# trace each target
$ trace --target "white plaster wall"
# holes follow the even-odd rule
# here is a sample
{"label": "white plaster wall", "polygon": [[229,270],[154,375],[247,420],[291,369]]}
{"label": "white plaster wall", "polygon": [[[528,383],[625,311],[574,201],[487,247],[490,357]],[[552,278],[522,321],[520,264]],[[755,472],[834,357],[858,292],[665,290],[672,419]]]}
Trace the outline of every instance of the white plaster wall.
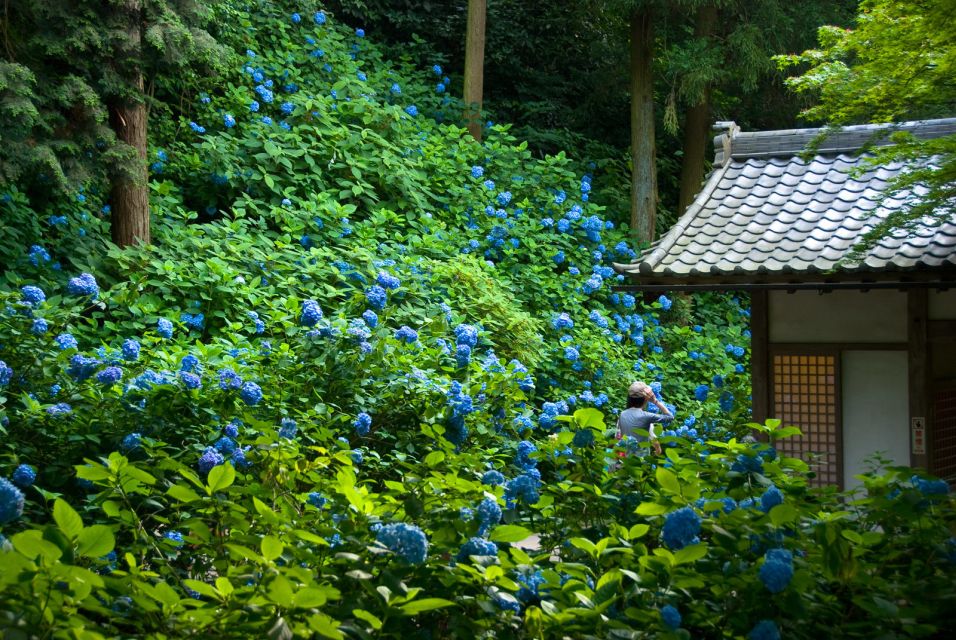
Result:
{"label": "white plaster wall", "polygon": [[930,320],[951,320],[956,319],[956,290],[952,289],[943,291],[930,290],[928,296],[928,315]]}
{"label": "white plaster wall", "polygon": [[900,465],[910,465],[907,365],[907,353],[903,351],[854,351],[843,351],[842,362],[843,447],[844,453],[844,487],[850,490],[860,484],[853,476],[866,470],[865,460],[868,455],[878,451]]}
{"label": "white plaster wall", "polygon": [[809,342],[813,343],[858,342],[876,343],[885,342],[905,342],[907,338],[906,316],[907,312],[907,298],[904,292],[893,290],[872,290],[868,292],[841,290],[823,294],[813,291],[799,291],[792,293],[777,291],[769,291],[769,342]]}

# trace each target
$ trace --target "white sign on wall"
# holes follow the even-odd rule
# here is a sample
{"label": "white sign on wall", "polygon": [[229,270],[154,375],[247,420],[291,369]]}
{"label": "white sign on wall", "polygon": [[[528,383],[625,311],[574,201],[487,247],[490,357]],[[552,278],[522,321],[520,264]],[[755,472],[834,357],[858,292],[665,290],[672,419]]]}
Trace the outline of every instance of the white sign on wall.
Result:
{"label": "white sign on wall", "polygon": [[911,450],[913,455],[926,455],[926,449],[925,417],[911,417],[911,427],[912,443]]}

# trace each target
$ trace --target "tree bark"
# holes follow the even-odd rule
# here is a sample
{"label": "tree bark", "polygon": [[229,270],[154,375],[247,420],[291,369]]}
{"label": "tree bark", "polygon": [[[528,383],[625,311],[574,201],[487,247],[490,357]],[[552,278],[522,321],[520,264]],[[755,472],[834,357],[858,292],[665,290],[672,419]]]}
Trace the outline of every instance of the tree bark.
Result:
{"label": "tree bark", "polygon": [[[137,99],[125,95],[109,101],[109,122],[119,141],[128,146],[135,152],[128,165],[114,171],[111,181],[111,235],[114,243],[120,246],[126,246],[139,242],[147,245],[150,241],[150,217],[146,165],[147,151],[147,113],[145,104],[141,98]],[[139,52],[142,40],[141,24],[142,18],[140,0],[127,0],[123,8],[128,41],[124,44],[132,51]],[[138,66],[130,69],[125,69],[123,75],[127,77],[130,95],[143,96],[144,82],[142,73]]]}
{"label": "tree bark", "polygon": [[[682,215],[693,201],[703,182],[708,138],[710,129],[710,87],[707,86],[698,103],[688,108],[685,117],[683,144],[683,154],[681,170],[678,215]],[[717,10],[715,5],[703,5],[698,11],[695,27],[695,38],[710,38],[713,34],[717,18]]]}
{"label": "tree bark", "polygon": [[466,33],[466,50],[464,76],[464,93],[463,98],[466,106],[465,119],[468,130],[475,140],[481,141],[482,135],[483,66],[485,42],[486,0],[469,0]]}
{"label": "tree bark", "polygon": [[650,8],[644,6],[630,14],[630,44],[631,106],[630,110],[632,177],[631,184],[631,232],[636,242],[651,242],[654,237],[656,216],[657,191],[655,157],[655,134],[652,67],[653,59],[653,22]]}

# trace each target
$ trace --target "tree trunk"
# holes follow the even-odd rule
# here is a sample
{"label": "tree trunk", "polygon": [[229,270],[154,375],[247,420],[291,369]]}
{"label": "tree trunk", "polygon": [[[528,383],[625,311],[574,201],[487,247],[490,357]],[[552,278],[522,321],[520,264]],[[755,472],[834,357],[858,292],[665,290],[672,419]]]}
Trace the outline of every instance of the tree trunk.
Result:
{"label": "tree trunk", "polygon": [[[119,141],[133,149],[127,166],[114,171],[111,180],[111,233],[113,242],[120,246],[126,246],[139,242],[145,244],[150,243],[150,217],[146,166],[147,148],[147,115],[145,103],[140,99],[122,96],[109,101],[109,122]],[[141,46],[141,0],[127,0],[123,8],[128,41],[124,43],[131,51],[138,52]],[[129,90],[140,96],[144,93],[144,82],[141,70],[135,67],[130,69],[124,69],[123,75],[127,77]]]}
{"label": "tree trunk", "polygon": [[[693,201],[703,182],[707,145],[710,129],[710,88],[708,85],[704,90],[699,102],[687,109],[685,120],[683,144],[683,156],[681,170],[678,215],[682,215]],[[698,11],[695,29],[695,38],[710,38],[713,34],[717,18],[717,10],[715,5],[703,5]]]}
{"label": "tree trunk", "polygon": [[464,93],[463,97],[466,107],[465,115],[466,125],[470,133],[476,141],[481,141],[482,133],[483,66],[485,42],[486,0],[469,0],[466,32],[466,50],[464,76]]}
{"label": "tree trunk", "polygon": [[656,215],[657,191],[655,157],[655,134],[652,67],[653,57],[653,27],[651,10],[646,6],[633,12],[630,18],[630,41],[631,107],[630,111],[632,175],[631,186],[631,232],[636,242],[651,242],[654,238]]}

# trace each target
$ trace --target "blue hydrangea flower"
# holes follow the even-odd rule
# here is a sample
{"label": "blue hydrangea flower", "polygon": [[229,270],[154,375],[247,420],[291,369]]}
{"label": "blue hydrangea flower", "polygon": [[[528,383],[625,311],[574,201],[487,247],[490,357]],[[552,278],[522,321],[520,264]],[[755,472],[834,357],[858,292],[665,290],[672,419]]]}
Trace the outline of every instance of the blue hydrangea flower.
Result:
{"label": "blue hydrangea flower", "polygon": [[401,523],[393,523],[380,527],[376,533],[376,540],[403,559],[412,564],[421,564],[427,559],[428,543],[426,535],[418,526]]}
{"label": "blue hydrangea flower", "polygon": [[297,425],[296,421],[290,418],[282,418],[278,432],[279,438],[290,439],[290,440],[295,438],[297,431]]}
{"label": "blue hydrangea flower", "polygon": [[224,427],[224,431],[225,435],[231,438],[237,438],[239,434],[239,426],[241,426],[241,421],[234,419]]}
{"label": "blue hydrangea flower", "polygon": [[360,464],[363,462],[364,458],[362,451],[358,450],[353,450],[350,455],[351,459],[354,464]]}
{"label": "blue hydrangea flower", "polygon": [[204,313],[198,313],[194,314],[186,312],[182,312],[180,315],[180,321],[189,328],[201,331],[204,326]]}
{"label": "blue hydrangea flower", "polygon": [[160,318],[157,323],[157,330],[160,336],[167,339],[171,339],[173,334],[173,327],[172,322],[164,318]]}
{"label": "blue hydrangea flower", "polygon": [[22,286],[21,293],[23,301],[33,306],[37,306],[43,303],[46,299],[45,294],[41,288],[32,285]]}
{"label": "blue hydrangea flower", "polygon": [[372,417],[367,413],[363,412],[358,414],[354,422],[354,426],[356,433],[363,438],[369,434],[372,421]]}
{"label": "blue hydrangea flower", "polygon": [[0,360],[0,386],[4,386],[9,383],[13,375],[13,371],[4,361]]}
{"label": "blue hydrangea flower", "polygon": [[472,348],[466,344],[458,344],[456,347],[455,357],[457,366],[463,368],[467,367],[471,360]]}
{"label": "blue hydrangea flower", "polygon": [[46,319],[40,318],[35,318],[32,324],[31,333],[35,335],[41,335],[46,333],[49,329],[49,324]]}
{"label": "blue hydrangea flower", "polygon": [[299,24],[301,20],[301,16],[297,13],[293,13],[290,17],[292,22],[295,24]]}
{"label": "blue hydrangea flower", "polygon": [[93,275],[86,273],[81,273],[80,275],[69,280],[67,288],[69,294],[79,296],[87,296],[96,298],[99,292],[99,287]]}
{"label": "blue hydrangea flower", "polygon": [[36,477],[36,471],[30,465],[24,464],[20,464],[14,471],[11,477],[12,482],[20,488],[25,490],[34,484]]}
{"label": "blue hydrangea flower", "polygon": [[759,571],[759,576],[765,587],[772,593],[778,593],[784,590],[789,584],[793,576],[792,553],[785,549],[770,549],[765,555],[764,562]]}
{"label": "blue hydrangea flower", "polygon": [[181,532],[173,530],[169,530],[164,534],[164,538],[170,542],[175,546],[182,546],[184,542],[183,536]]}
{"label": "blue hydrangea flower", "polygon": [[727,390],[723,390],[718,399],[718,403],[721,409],[726,412],[730,412],[734,407],[735,399],[732,393]]}
{"label": "blue hydrangea flower", "polygon": [[368,303],[373,309],[381,311],[385,307],[387,300],[387,293],[385,289],[379,285],[376,284],[366,289],[365,296]]}
{"label": "blue hydrangea flower", "polygon": [[87,357],[76,353],[70,360],[70,365],[67,369],[67,374],[71,376],[76,382],[81,382],[88,379],[94,375],[101,362],[95,358]]}
{"label": "blue hydrangea flower", "polygon": [[96,373],[96,378],[99,383],[107,386],[111,386],[118,382],[122,379],[123,373],[122,369],[117,366],[110,366]]}
{"label": "blue hydrangea flower", "polygon": [[658,300],[661,306],[664,311],[669,311],[673,304],[671,300],[664,295],[661,295]]}
{"label": "blue hydrangea flower", "polygon": [[120,443],[120,450],[126,453],[133,452],[141,447],[141,441],[142,437],[140,433],[134,432],[126,435]]}
{"label": "blue hydrangea flower", "polygon": [[222,454],[219,453],[215,448],[210,446],[205,449],[198,462],[198,467],[201,473],[207,474],[213,467],[223,464],[225,460]]}
{"label": "blue hydrangea flower", "polygon": [[317,492],[311,492],[308,496],[307,503],[319,509],[323,509],[328,502],[328,499],[321,493]]}
{"label": "blue hydrangea flower", "polygon": [[28,254],[30,262],[34,266],[38,266],[42,263],[48,262],[51,260],[51,256],[45,248],[39,245],[32,245],[29,250]]}
{"label": "blue hydrangea flower", "polygon": [[696,387],[694,393],[696,399],[702,402],[706,400],[709,394],[709,386],[705,384],[701,384]]}
{"label": "blue hydrangea flower", "polygon": [[236,124],[236,120],[231,114],[227,113],[223,117],[223,122],[226,128],[233,128]]}
{"label": "blue hydrangea flower", "polygon": [[675,630],[679,628],[681,624],[681,616],[678,610],[673,605],[665,605],[660,611],[662,620],[667,627],[673,630]]}
{"label": "blue hydrangea flower", "polygon": [[242,379],[235,371],[229,368],[226,368],[219,371],[219,387],[223,390],[234,390],[242,388]]}
{"label": "blue hydrangea flower", "polygon": [[128,361],[135,361],[139,359],[141,347],[139,342],[134,339],[127,339],[122,343],[121,350],[124,359]]}
{"label": "blue hydrangea flower", "polygon": [[479,527],[478,533],[483,536],[500,521],[503,513],[495,498],[487,497],[480,502],[476,510],[476,515],[480,526]]}
{"label": "blue hydrangea flower", "polygon": [[358,28],[355,31],[355,35],[359,38],[363,38],[365,37],[365,33],[364,29]]}
{"label": "blue hydrangea flower", "polygon": [[573,438],[572,443],[575,447],[582,448],[591,446],[594,442],[595,438],[593,430],[587,428],[576,431]]}
{"label": "blue hydrangea flower", "polygon": [[188,371],[179,371],[179,377],[182,382],[184,387],[188,390],[192,390],[201,388],[201,379],[199,375]]}
{"label": "blue hydrangea flower", "polygon": [[404,325],[394,332],[395,339],[409,344],[416,342],[418,339],[418,335],[416,331],[405,325]]}
{"label": "blue hydrangea flower", "polygon": [[540,482],[539,478],[540,474],[536,469],[530,469],[529,471],[520,475],[509,481],[505,485],[504,497],[510,504],[519,500],[529,505],[536,504],[540,499],[539,490]]}
{"label": "blue hydrangea flower", "polygon": [[13,484],[5,478],[0,478],[0,524],[4,524],[15,520],[21,516],[24,508],[24,497],[21,491]]}
{"label": "blue hydrangea flower", "polygon": [[295,105],[290,102],[283,102],[280,106],[280,110],[282,114],[287,116],[292,114],[295,109]]}
{"label": "blue hydrangea flower", "polygon": [[773,621],[764,619],[758,622],[747,635],[747,640],[781,640],[781,635],[779,629]]}
{"label": "blue hydrangea flower", "polygon": [[560,314],[556,317],[552,319],[552,326],[557,330],[570,329],[574,327],[574,324],[568,313],[565,312]]}
{"label": "blue hydrangea flower", "polygon": [[67,415],[72,413],[72,407],[67,403],[58,403],[54,405],[47,408],[48,415],[54,416]]}
{"label": "blue hydrangea flower", "polygon": [[470,556],[496,556],[498,552],[498,546],[493,542],[480,537],[472,537],[462,546],[457,556],[458,560],[463,561],[467,560]]}
{"label": "blue hydrangea flower", "polygon": [[492,486],[497,486],[505,483],[505,478],[503,474],[496,470],[488,470],[483,474],[481,479],[482,483]]}
{"label": "blue hydrangea flower", "polygon": [[666,546],[673,550],[678,550],[694,542],[701,529],[701,521],[696,512],[691,507],[684,507],[668,514],[662,529],[662,537]]}
{"label": "blue hydrangea flower", "polygon": [[473,166],[471,169],[471,176],[476,179],[483,177],[484,173],[484,168],[481,166]]}
{"label": "blue hydrangea flower", "polygon": [[249,406],[256,406],[263,398],[263,393],[261,387],[254,382],[248,381],[243,383],[240,392],[240,398]]}
{"label": "blue hydrangea flower", "polygon": [[418,110],[416,106],[414,105],[408,105],[404,110],[409,116],[416,117],[418,114]]}
{"label": "blue hydrangea flower", "polygon": [[371,310],[367,310],[362,313],[362,318],[368,327],[374,329],[378,324],[379,320],[377,314]]}
{"label": "blue hydrangea flower", "polygon": [[400,288],[401,283],[400,279],[384,271],[379,271],[376,281],[382,287],[387,290]]}
{"label": "blue hydrangea flower", "polygon": [[760,496],[760,509],[765,513],[770,511],[773,507],[783,503],[784,499],[784,496],[776,486],[771,486]]}
{"label": "blue hydrangea flower", "polygon": [[326,24],[327,19],[326,14],[322,11],[318,11],[313,15],[313,19],[316,24],[320,26]]}
{"label": "blue hydrangea flower", "polygon": [[299,321],[300,325],[310,327],[314,326],[322,319],[323,315],[322,311],[316,300],[306,300],[301,303],[301,311]]}
{"label": "blue hydrangea flower", "polygon": [[572,362],[578,360],[580,356],[579,351],[575,347],[571,346],[567,346],[564,350],[564,358]]}
{"label": "blue hydrangea flower", "polygon": [[237,450],[238,444],[231,438],[227,436],[221,436],[214,444],[215,449],[224,455],[231,455]]}
{"label": "blue hydrangea flower", "polygon": [[461,507],[459,510],[459,517],[462,521],[467,522],[472,521],[474,517],[474,513],[472,509],[468,507]]}

